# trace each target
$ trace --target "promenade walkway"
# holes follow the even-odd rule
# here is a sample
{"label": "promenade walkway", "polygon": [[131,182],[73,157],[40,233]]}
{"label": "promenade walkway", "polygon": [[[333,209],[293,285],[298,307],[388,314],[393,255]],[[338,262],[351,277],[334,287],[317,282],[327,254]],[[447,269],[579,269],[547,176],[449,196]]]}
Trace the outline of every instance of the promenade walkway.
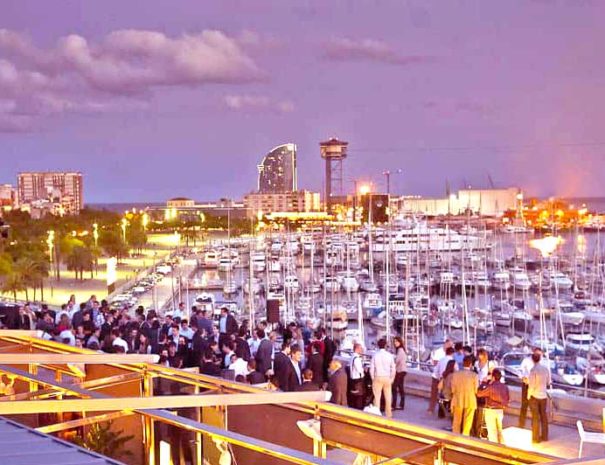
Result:
{"label": "promenade walkway", "polygon": [[[44,295],[42,300],[39,290],[36,294],[35,299],[31,288],[26,298],[25,292],[18,293],[16,298],[20,301],[32,300],[42,301],[52,306],[59,306],[67,302],[71,294],[76,295],[76,302],[86,301],[93,294],[102,299],[107,296],[107,257],[99,259],[97,271],[93,273],[92,279],[89,272],[84,272],[84,280],[76,280],[74,271],[68,271],[64,265],[61,268],[61,278],[58,282],[54,277],[46,279],[44,285]],[[150,235],[148,245],[142,252],[141,256],[123,258],[118,266],[116,288],[120,287],[129,281],[136,278],[137,274],[159,262],[171,253],[176,245],[172,235]],[[4,299],[11,299],[12,295],[5,294]]]}

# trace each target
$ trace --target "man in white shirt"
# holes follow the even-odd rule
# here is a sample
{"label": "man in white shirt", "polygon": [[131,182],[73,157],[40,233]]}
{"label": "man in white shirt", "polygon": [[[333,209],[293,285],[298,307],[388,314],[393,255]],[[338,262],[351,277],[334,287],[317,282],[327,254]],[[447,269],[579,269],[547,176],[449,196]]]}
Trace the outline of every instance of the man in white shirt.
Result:
{"label": "man in white shirt", "polygon": [[528,385],[529,375],[534,365],[532,358],[532,355],[536,353],[542,355],[542,351],[538,348],[534,348],[533,352],[522,360],[520,365],[519,376],[522,382],[521,401],[520,413],[518,425],[521,428],[525,428],[527,413],[529,407],[528,392]]}
{"label": "man in white shirt", "polygon": [[235,353],[232,353],[231,358],[231,362],[229,366],[229,369],[233,370],[235,379],[237,380],[237,377],[241,375],[245,378],[249,374],[248,368],[248,364],[243,358],[239,358]]}
{"label": "man in white shirt", "polygon": [[431,355],[431,358],[433,362],[433,364],[437,364],[446,354],[446,350],[450,347],[454,346],[452,341],[450,339],[446,339],[443,344],[443,346],[436,349],[435,349]]}
{"label": "man in white shirt", "polygon": [[542,357],[540,353],[533,353],[532,358],[534,365],[530,372],[528,380],[528,398],[529,404],[532,414],[532,442],[536,443],[548,441],[548,419],[547,415],[548,387],[551,383],[551,377],[550,370],[540,362]]}
{"label": "man in white shirt", "polygon": [[379,349],[372,358],[370,366],[370,374],[372,378],[372,387],[374,395],[374,406],[380,409],[381,398],[384,393],[386,416],[392,419],[392,387],[396,374],[396,367],[394,358],[392,354],[386,351],[386,339],[382,339],[377,342]]}
{"label": "man in white shirt", "polygon": [[258,336],[258,335],[257,331],[252,331],[252,335],[253,336],[248,339],[248,344],[250,348],[250,352],[252,357],[255,357],[259,346],[261,342],[261,340]]}
{"label": "man in white shirt", "polygon": [[76,342],[75,337],[71,329],[66,329],[62,331],[61,331],[59,335],[59,342],[66,343],[71,346],[75,346]]}
{"label": "man in white shirt", "polygon": [[429,414],[433,414],[438,401],[439,390],[438,386],[441,379],[449,361],[454,359],[454,353],[455,351],[453,346],[449,345],[445,350],[445,355],[438,361],[433,370],[431,382],[431,392],[428,410],[427,410]]}
{"label": "man in white shirt", "polygon": [[486,349],[482,348],[477,351],[477,359],[475,363],[475,369],[478,375],[479,385],[483,384],[487,384],[491,379],[491,374],[493,370],[496,366],[494,362],[489,360],[489,355]]}
{"label": "man in white shirt", "polygon": [[356,342],[353,347],[353,355],[351,359],[349,368],[351,381],[351,389],[350,393],[351,397],[351,407],[361,410],[363,409],[364,387],[364,373],[362,356],[363,352],[363,346]]}
{"label": "man in white shirt", "polygon": [[113,338],[112,345],[114,347],[119,346],[124,348],[124,353],[127,353],[129,348],[128,344],[125,340],[121,338],[120,334],[120,330],[118,328],[114,328],[112,331]]}

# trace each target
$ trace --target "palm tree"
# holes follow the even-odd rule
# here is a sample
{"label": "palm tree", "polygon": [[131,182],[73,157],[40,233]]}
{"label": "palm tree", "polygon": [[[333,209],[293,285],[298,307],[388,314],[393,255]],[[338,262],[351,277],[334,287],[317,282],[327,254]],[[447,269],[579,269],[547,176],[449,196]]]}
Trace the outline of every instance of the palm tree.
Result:
{"label": "palm tree", "polygon": [[95,276],[98,272],[98,262],[102,255],[102,249],[98,246],[91,244],[89,247],[92,256],[94,268],[93,266],[91,266],[90,271],[90,276],[92,280],[94,278],[93,273],[94,270]]}
{"label": "palm tree", "polygon": [[43,260],[40,256],[36,256],[34,251],[18,259],[14,266],[14,272],[20,276],[25,288],[26,299],[29,300],[28,290],[32,286],[34,293],[33,298],[36,299],[36,288],[42,284],[40,284],[44,277],[48,275],[48,270],[46,260]]}
{"label": "palm tree", "polygon": [[17,301],[17,293],[26,290],[25,282],[22,275],[18,272],[12,271],[5,277],[4,282],[2,288],[2,293],[12,293],[14,298],[15,302]]}
{"label": "palm tree", "polygon": [[194,248],[196,245],[198,234],[197,226],[200,223],[192,221],[188,221],[179,225],[178,229],[181,236],[186,242],[186,247],[189,247],[189,240],[193,241]]}
{"label": "palm tree", "polygon": [[127,231],[127,235],[126,236],[128,245],[134,250],[136,254],[140,255],[144,246],[147,244],[147,235],[142,225],[133,223]]}
{"label": "palm tree", "polygon": [[121,233],[114,229],[108,229],[102,231],[99,238],[99,244],[108,256],[115,257],[120,261],[120,259],[128,254],[128,248],[126,244],[122,241]]}
{"label": "palm tree", "polygon": [[70,254],[66,257],[66,262],[68,269],[75,272],[76,279],[78,279],[78,272],[80,276],[79,280],[84,280],[84,271],[92,269],[92,267],[94,260],[91,250],[82,243],[77,245],[72,248]]}

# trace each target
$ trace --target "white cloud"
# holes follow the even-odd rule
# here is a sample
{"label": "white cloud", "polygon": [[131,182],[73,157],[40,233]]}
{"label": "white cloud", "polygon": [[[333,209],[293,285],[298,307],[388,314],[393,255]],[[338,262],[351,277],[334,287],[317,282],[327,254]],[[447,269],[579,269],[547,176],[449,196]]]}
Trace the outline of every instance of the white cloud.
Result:
{"label": "white cloud", "polygon": [[283,113],[289,113],[294,111],[294,104],[288,100],[276,100],[266,96],[250,95],[228,95],[224,97],[224,102],[227,108],[238,111],[273,111]]}
{"label": "white cloud", "polygon": [[408,65],[424,63],[433,61],[433,57],[422,55],[408,55],[400,53],[387,43],[380,40],[368,38],[362,39],[335,38],[324,44],[325,57],[331,60],[338,61],[372,61],[395,65]]}
{"label": "white cloud", "polygon": [[[0,105],[0,130],[25,130],[26,126],[37,121],[37,117],[56,113],[113,111],[122,106],[133,107],[132,101],[151,96],[158,88],[182,86],[192,87],[213,84],[244,84],[264,79],[264,74],[242,47],[239,39],[232,38],[220,31],[208,30],[195,34],[187,34],[174,38],[159,32],[140,30],[122,30],[111,32],[97,43],[90,43],[86,38],[74,34],[59,38],[54,46],[47,49],[36,47],[27,36],[8,30],[0,31],[0,76],[0,99],[8,100],[9,104]],[[253,37],[248,33],[248,41]]]}

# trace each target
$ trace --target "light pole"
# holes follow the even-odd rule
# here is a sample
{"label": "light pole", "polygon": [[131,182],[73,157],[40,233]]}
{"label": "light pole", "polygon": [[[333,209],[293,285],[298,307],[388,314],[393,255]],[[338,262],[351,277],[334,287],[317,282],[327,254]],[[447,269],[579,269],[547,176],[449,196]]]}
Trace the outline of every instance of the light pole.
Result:
{"label": "light pole", "polygon": [[124,217],[121,221],[121,228],[122,232],[123,242],[126,243],[126,229],[128,224],[128,220],[125,218]]}
{"label": "light pole", "polygon": [[398,169],[394,171],[386,170],[383,173],[386,179],[386,186],[388,202],[389,214],[389,224],[390,222],[390,178],[392,174],[402,174],[403,170],[402,169]]}
{"label": "light pole", "polygon": [[49,262],[50,268],[49,266],[51,289],[51,297],[53,297],[52,275],[53,271],[53,259],[54,247],[55,233],[52,229],[48,231],[48,236],[46,242],[48,247],[49,253]]}
{"label": "light pole", "polygon": [[[369,184],[363,184],[359,186],[359,190],[357,191],[361,197],[368,196],[368,221],[367,225],[368,235],[368,265],[370,278],[372,283],[374,283],[373,259],[372,228],[372,215],[371,188]],[[363,220],[363,216],[359,219]]]}
{"label": "light pole", "polygon": [[49,260],[52,266],[53,260],[53,255],[54,243],[55,233],[52,229],[48,231],[48,236],[46,242],[48,246],[49,250]]}
{"label": "light pole", "polygon": [[98,225],[99,224],[95,223],[93,225],[93,236],[95,244],[95,247],[98,247],[98,240],[99,236],[98,229]]}

